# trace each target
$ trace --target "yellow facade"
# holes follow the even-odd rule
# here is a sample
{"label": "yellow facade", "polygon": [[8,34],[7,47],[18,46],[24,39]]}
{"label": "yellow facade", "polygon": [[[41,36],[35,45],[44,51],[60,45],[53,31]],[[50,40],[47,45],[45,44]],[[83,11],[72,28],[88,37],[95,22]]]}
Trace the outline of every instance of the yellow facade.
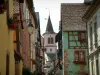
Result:
{"label": "yellow facade", "polygon": [[[9,65],[9,75],[15,75],[15,63],[14,54],[13,39],[13,31],[12,30],[8,30],[7,22],[7,18],[6,11],[2,14],[0,14],[0,75],[6,75],[6,56],[8,53],[9,57],[9,63],[8,61]],[[9,5],[10,9],[10,17],[14,16],[13,15],[13,0],[9,0],[9,3],[10,7]]]}

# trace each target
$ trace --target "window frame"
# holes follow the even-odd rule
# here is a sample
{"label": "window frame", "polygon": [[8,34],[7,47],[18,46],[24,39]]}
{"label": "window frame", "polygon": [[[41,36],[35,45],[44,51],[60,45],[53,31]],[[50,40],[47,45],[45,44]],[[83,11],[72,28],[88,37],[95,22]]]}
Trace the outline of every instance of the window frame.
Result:
{"label": "window frame", "polygon": [[93,35],[92,37],[93,31],[92,33],[93,29],[91,25],[90,28],[89,32],[90,40],[90,48],[92,52],[93,46]]}
{"label": "window frame", "polygon": [[48,37],[48,44],[54,44],[54,40],[53,37]]}
{"label": "window frame", "polygon": [[55,43],[54,42],[53,37],[49,38],[51,39],[51,44]]}
{"label": "window frame", "polygon": [[50,36],[48,39],[48,44],[50,44]]}
{"label": "window frame", "polygon": [[[74,53],[74,63],[77,64],[84,64],[85,66],[86,62],[86,54],[84,50],[75,50]],[[81,51],[83,54],[83,61],[81,58],[81,53],[80,55]],[[77,56],[79,58],[76,58],[76,54]]]}
{"label": "window frame", "polygon": [[[82,42],[84,42],[85,41],[86,43],[86,38],[85,34],[86,36],[86,32],[84,30],[83,32],[79,32],[78,35],[78,40]],[[85,38],[83,38],[83,34],[84,36]]]}
{"label": "window frame", "polygon": [[[86,40],[86,39],[81,41],[79,40],[80,34],[81,33],[83,33],[84,32],[86,36],[86,31],[68,31],[68,48],[71,49],[87,49],[86,43],[87,45]],[[71,44],[73,41],[76,45],[77,46],[71,46]],[[80,41],[80,45],[77,45],[78,41],[79,43]],[[70,37],[74,38],[71,40]],[[85,45],[82,45],[83,44]]]}
{"label": "window frame", "polygon": [[98,45],[98,41],[97,30],[97,22],[94,22],[94,35],[95,43],[95,47],[96,49]]}

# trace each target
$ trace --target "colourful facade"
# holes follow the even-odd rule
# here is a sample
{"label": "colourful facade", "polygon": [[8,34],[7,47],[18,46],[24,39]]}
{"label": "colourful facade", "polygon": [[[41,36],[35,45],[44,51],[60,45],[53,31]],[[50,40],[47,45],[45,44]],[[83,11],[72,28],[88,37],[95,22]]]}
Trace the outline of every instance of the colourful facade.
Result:
{"label": "colourful facade", "polygon": [[88,5],[87,5],[83,3],[62,3],[61,6],[61,16],[62,32],[62,36],[63,52],[63,68],[64,72],[63,70],[63,75],[89,75],[88,72],[88,59],[87,55],[88,55],[86,35],[87,34],[86,31],[86,24],[83,20],[82,18],[85,13],[87,9]]}
{"label": "colourful facade", "polygon": [[[70,32],[72,31],[68,32],[63,32],[63,36],[62,34],[63,38],[63,47],[64,53],[63,51],[64,57],[64,75],[68,75],[73,74],[74,75],[78,75],[79,71],[81,73],[82,72],[83,73],[87,73],[83,75],[87,75],[88,73],[88,62],[87,57],[88,53],[87,52],[87,48],[86,39],[85,39],[82,41],[79,40],[79,33],[81,33],[76,31]],[[82,56],[81,54],[82,52]]]}
{"label": "colourful facade", "polygon": [[[7,13],[6,15],[7,11],[6,9],[4,12],[5,13],[0,13],[0,50],[1,48],[0,53],[0,75],[15,75],[15,64],[14,66],[15,62],[14,57],[13,42],[13,30],[9,30],[8,28],[7,21]],[[13,0],[9,0],[8,4],[9,2],[9,13],[10,11],[9,16],[12,17],[13,15],[13,7],[12,9],[13,5]]]}

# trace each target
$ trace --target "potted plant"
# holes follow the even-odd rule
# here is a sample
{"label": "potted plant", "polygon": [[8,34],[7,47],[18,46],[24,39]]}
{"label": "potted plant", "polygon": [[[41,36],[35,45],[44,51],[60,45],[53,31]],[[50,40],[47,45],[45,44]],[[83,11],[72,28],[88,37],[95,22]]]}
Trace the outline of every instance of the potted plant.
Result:
{"label": "potted plant", "polygon": [[32,74],[29,68],[23,67],[22,75],[32,75]]}
{"label": "potted plant", "polygon": [[13,18],[8,18],[7,21],[8,25],[8,29],[14,30],[15,28],[16,30],[16,23]]}

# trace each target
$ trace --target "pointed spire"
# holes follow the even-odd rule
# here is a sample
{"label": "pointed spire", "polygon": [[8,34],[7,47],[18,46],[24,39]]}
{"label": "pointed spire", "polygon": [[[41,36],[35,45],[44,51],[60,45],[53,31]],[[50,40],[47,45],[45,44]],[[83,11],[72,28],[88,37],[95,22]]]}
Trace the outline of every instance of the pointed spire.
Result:
{"label": "pointed spire", "polygon": [[46,32],[53,33],[54,33],[54,32],[51,21],[50,16],[49,16],[47,25],[46,30]]}

